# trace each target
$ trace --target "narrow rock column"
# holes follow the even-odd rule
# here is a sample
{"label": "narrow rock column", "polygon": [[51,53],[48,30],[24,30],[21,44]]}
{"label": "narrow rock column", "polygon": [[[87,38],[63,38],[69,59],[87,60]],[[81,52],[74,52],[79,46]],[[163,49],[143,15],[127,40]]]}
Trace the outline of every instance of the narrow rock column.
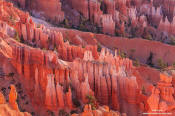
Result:
{"label": "narrow rock column", "polygon": [[0,92],[0,104],[5,104],[6,102],[6,101],[3,94]]}
{"label": "narrow rock column", "polygon": [[45,104],[48,108],[52,108],[57,106],[56,90],[55,88],[54,79],[54,75],[50,74],[48,75],[47,76],[47,84],[46,91]]}
{"label": "narrow rock column", "polygon": [[16,103],[17,95],[16,89],[14,85],[11,85],[11,89],[9,95],[9,103],[10,105],[13,109],[18,111],[19,109],[18,108],[18,104]]}

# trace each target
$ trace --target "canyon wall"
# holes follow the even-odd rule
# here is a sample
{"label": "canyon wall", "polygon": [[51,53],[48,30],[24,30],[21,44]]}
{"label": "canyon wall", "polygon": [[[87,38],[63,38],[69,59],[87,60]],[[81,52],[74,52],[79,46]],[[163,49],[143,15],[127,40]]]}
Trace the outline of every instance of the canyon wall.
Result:
{"label": "canyon wall", "polygon": [[[78,27],[80,28],[83,24],[83,28],[87,28],[90,32],[93,29],[88,29],[88,26],[81,22],[80,18],[84,17],[86,19],[84,21],[88,21],[94,25],[96,25],[92,27],[100,29],[95,29],[96,31],[100,31],[101,33],[120,36],[129,37],[133,38],[134,37],[141,37],[147,39],[151,39],[168,43],[172,43],[171,36],[175,36],[173,30],[175,26],[174,19],[174,8],[175,2],[171,0],[165,1],[167,0],[162,0],[158,2],[157,0],[148,1],[146,0],[128,0],[124,1],[120,0],[100,0],[102,1],[94,0],[67,0],[63,1],[57,0],[49,0],[51,1],[43,0],[35,0],[31,1],[23,0],[14,0],[21,8],[29,10],[31,14],[39,18],[45,19],[56,24],[66,23],[65,25],[68,27],[73,27],[78,25],[72,22],[79,22]],[[151,33],[150,30],[154,30]],[[120,30],[123,29],[123,31]]]}
{"label": "canyon wall", "polygon": [[47,20],[52,22],[56,22],[59,23],[63,21],[64,19],[64,13],[61,9],[62,5],[60,1],[60,0],[33,0],[30,1],[26,0],[15,0],[11,2],[16,2],[18,6],[22,7],[24,9],[30,9],[31,14],[32,14],[37,17],[42,17]]}
{"label": "canyon wall", "polygon": [[[161,42],[152,41],[148,40],[144,40],[140,38],[129,39],[127,38],[117,37],[113,37],[101,34],[95,34],[87,32],[83,32],[74,30],[68,30],[60,28],[59,27],[58,31],[62,32],[64,38],[65,37],[67,36],[66,33],[70,33],[68,35],[69,39],[72,43],[76,43],[77,39],[77,36],[87,43],[92,45],[96,45],[99,43],[103,46],[104,46],[114,51],[116,49],[122,52],[126,53],[127,57],[129,57],[133,59],[137,59],[142,63],[147,63],[148,60],[151,54],[152,54],[152,62],[156,67],[158,64],[158,60],[161,59],[166,63],[168,63],[168,65],[172,65],[175,61],[174,59],[175,57],[173,54],[175,49],[175,47],[171,45],[161,43]],[[81,43],[77,44],[79,45],[83,44]]]}
{"label": "canyon wall", "polygon": [[[121,115],[138,116],[144,112],[151,112],[154,108],[161,109],[166,112],[174,112],[174,88],[172,85],[172,77],[160,73],[159,71],[146,66],[134,66],[133,61],[128,58],[122,58],[119,54],[120,50],[124,51],[129,54],[129,50],[134,49],[133,57],[138,57],[144,63],[146,62],[151,52],[153,52],[153,62],[156,63],[157,58],[161,57],[170,64],[173,63],[173,53],[174,47],[162,43],[139,39],[135,39],[117,38],[99,34],[88,33],[77,31],[52,27],[47,27],[43,25],[39,25],[34,23],[28,13],[25,13],[13,7],[13,4],[4,2],[1,1],[0,34],[0,47],[1,61],[8,60],[10,65],[15,69],[14,73],[18,75],[19,80],[24,87],[23,89],[29,97],[31,102],[31,106],[34,108],[37,115],[44,115],[48,110],[57,115],[59,110],[64,109],[69,112],[75,109],[79,109],[75,102],[79,102],[80,106],[85,106],[83,112],[80,112],[80,115],[98,115],[102,114],[107,115],[120,115],[120,113],[127,113]],[[9,97],[9,103],[12,104],[12,108],[16,110],[18,109],[18,105],[16,103],[17,96],[15,87],[11,85],[11,91]],[[95,110],[92,109],[94,104],[88,102],[87,96],[95,97],[96,99],[97,106]],[[4,98],[0,96],[0,103],[4,103]],[[113,10],[109,9],[106,11],[113,14]],[[111,3],[106,1],[106,4],[112,5]],[[157,82],[157,85],[154,87],[153,83]],[[107,105],[110,107],[101,107],[103,105]],[[109,108],[117,111],[115,112],[109,110]],[[171,105],[167,104],[172,101]],[[100,44],[102,48],[98,48]],[[160,107],[156,106],[160,103]],[[134,8],[133,10],[129,12],[134,12]],[[133,17],[133,24],[135,23]],[[152,104],[153,101],[157,103]],[[3,65],[3,71],[5,69]]]}
{"label": "canyon wall", "polygon": [[[153,54],[152,61],[156,66],[158,64],[158,60],[161,59],[166,63],[169,65],[171,65],[175,62],[174,60],[175,56],[173,54],[175,47],[170,45],[164,44],[160,42],[145,40],[139,38],[133,39],[109,37],[100,35],[99,36],[97,35],[96,37],[98,41],[102,43],[103,45],[107,46],[112,49],[119,49],[123,51],[127,54],[128,57],[133,56],[133,58],[138,59],[143,63],[147,63],[147,62],[149,58],[151,53]],[[131,51],[134,50],[134,53]]]}

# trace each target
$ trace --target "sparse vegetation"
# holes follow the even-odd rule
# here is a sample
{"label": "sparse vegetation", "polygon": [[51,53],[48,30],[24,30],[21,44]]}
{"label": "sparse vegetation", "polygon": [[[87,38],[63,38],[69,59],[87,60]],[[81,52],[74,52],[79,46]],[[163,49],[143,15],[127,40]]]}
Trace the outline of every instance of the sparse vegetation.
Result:
{"label": "sparse vegetation", "polygon": [[167,65],[160,57],[157,61],[158,65],[158,68],[160,68],[160,70],[164,70],[167,66]]}
{"label": "sparse vegetation", "polygon": [[55,44],[54,47],[54,51],[57,51],[57,48]]}
{"label": "sparse vegetation", "polygon": [[101,46],[99,42],[97,46],[97,51],[100,52],[101,52],[102,47]]}
{"label": "sparse vegetation", "polygon": [[152,40],[153,39],[151,35],[149,34],[148,33],[145,37],[145,39],[150,40]]}
{"label": "sparse vegetation", "polygon": [[126,53],[122,52],[121,51],[121,56],[122,58],[126,58]]}
{"label": "sparse vegetation", "polygon": [[49,110],[47,112],[49,116],[55,116],[53,112]]}
{"label": "sparse vegetation", "polygon": [[64,19],[64,23],[63,21],[64,25],[65,28],[70,28],[69,20],[68,19]]}
{"label": "sparse vegetation", "polygon": [[19,43],[20,41],[19,32],[18,34],[17,30],[15,34],[15,38]]}
{"label": "sparse vegetation", "polygon": [[60,109],[62,110],[59,110],[59,112],[58,116],[70,116],[69,112],[68,114],[64,109]]}
{"label": "sparse vegetation", "polygon": [[118,51],[118,55],[120,56],[121,55],[121,51],[119,49]]}
{"label": "sparse vegetation", "polygon": [[79,29],[85,31],[86,31],[86,28],[84,24],[82,22],[79,26]]}
{"label": "sparse vegetation", "polygon": [[15,18],[11,15],[10,14],[9,21],[12,25],[15,25]]}
{"label": "sparse vegetation", "polygon": [[24,39],[22,34],[21,37],[20,42],[23,43],[24,43]]}
{"label": "sparse vegetation", "polygon": [[170,39],[170,43],[168,44],[175,45],[175,37],[173,36],[171,36]]}
{"label": "sparse vegetation", "polygon": [[154,66],[153,62],[152,61],[153,57],[153,53],[151,52],[150,51],[150,55],[147,60],[146,64],[147,64],[152,67]]}
{"label": "sparse vegetation", "polygon": [[82,48],[85,48],[85,45],[82,45]]}
{"label": "sparse vegetation", "polygon": [[13,77],[14,75],[13,71],[12,73],[11,71],[8,75],[9,77]]}
{"label": "sparse vegetation", "polygon": [[87,95],[86,98],[88,100],[88,104],[90,104],[92,108],[92,110],[98,109],[97,108],[97,102],[95,97],[91,95]]}
{"label": "sparse vegetation", "polygon": [[73,114],[76,113],[74,114],[80,113],[76,110],[73,110],[69,113]]}
{"label": "sparse vegetation", "polygon": [[15,37],[15,38],[18,42],[23,43],[24,43],[24,39],[22,34],[21,37],[21,39],[18,32],[16,30]]}
{"label": "sparse vegetation", "polygon": [[42,48],[42,50],[48,50],[46,48]]}
{"label": "sparse vegetation", "polygon": [[34,116],[36,114],[33,112],[31,112],[31,115]]}
{"label": "sparse vegetation", "polygon": [[132,58],[134,53],[135,53],[136,50],[134,49],[130,49],[131,55],[130,53],[130,58]]}
{"label": "sparse vegetation", "polygon": [[77,98],[73,98],[73,100],[72,100],[74,105],[77,107],[79,107],[81,105],[78,99]]}
{"label": "sparse vegetation", "polygon": [[37,24],[37,28],[40,28],[41,26],[41,24]]}
{"label": "sparse vegetation", "polygon": [[80,21],[79,29],[83,31],[87,31],[86,25],[85,25],[87,21],[87,19],[85,17],[81,16]]}
{"label": "sparse vegetation", "polygon": [[133,53],[137,50],[134,49],[129,50],[132,52],[130,53]]}
{"label": "sparse vegetation", "polygon": [[145,87],[143,85],[141,89],[142,93],[143,94],[145,95],[146,94]]}
{"label": "sparse vegetation", "polygon": [[65,35],[64,39],[64,43],[65,42],[69,41],[69,37],[68,32],[65,32],[66,37]]}
{"label": "sparse vegetation", "polygon": [[133,64],[135,65],[133,66],[139,67],[140,65],[140,63],[138,59],[136,59]]}
{"label": "sparse vegetation", "polygon": [[126,53],[125,53],[120,50],[118,50],[118,55],[122,58],[126,58]]}
{"label": "sparse vegetation", "polygon": [[175,61],[172,65],[173,68],[175,68]]}

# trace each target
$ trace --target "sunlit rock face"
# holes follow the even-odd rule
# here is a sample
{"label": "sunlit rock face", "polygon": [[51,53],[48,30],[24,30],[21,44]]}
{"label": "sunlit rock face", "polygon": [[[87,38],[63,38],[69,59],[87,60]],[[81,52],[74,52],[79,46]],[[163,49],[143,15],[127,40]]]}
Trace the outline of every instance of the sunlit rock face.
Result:
{"label": "sunlit rock face", "polygon": [[16,89],[14,85],[11,85],[11,88],[9,96],[9,102],[6,103],[6,101],[3,94],[0,92],[0,114],[4,116],[11,116],[15,115],[20,116],[30,116],[32,115],[26,112],[20,112],[18,108],[18,104],[16,102],[17,98],[17,94]]}
{"label": "sunlit rock face", "polygon": [[[144,112],[148,112],[152,113],[155,108],[164,112],[170,112],[174,113],[174,80],[172,75],[167,75],[160,73],[160,71],[144,65],[125,57],[125,54],[121,50],[131,53],[133,59],[136,55],[144,64],[149,58],[151,49],[155,55],[152,59],[151,63],[155,63],[159,57],[166,55],[164,58],[169,64],[173,63],[174,55],[172,54],[175,48],[162,43],[140,39],[116,38],[102,34],[98,34],[54,27],[49,27],[42,24],[36,24],[32,19],[29,14],[14,7],[13,4],[1,1],[0,6],[0,59],[2,66],[0,65],[0,86],[5,85],[1,88],[0,99],[0,109],[5,115],[12,112],[21,115],[29,115],[29,114],[20,112],[23,105],[20,100],[25,98],[26,95],[29,99],[29,102],[25,102],[27,113],[32,107],[34,111],[30,113],[41,116],[46,115],[59,115],[60,111],[64,110],[68,112],[78,111],[70,114],[73,116],[102,116],[138,116]],[[163,19],[163,12],[161,7],[152,1],[146,1],[142,3],[138,0],[115,1],[111,0],[98,1],[92,0],[82,0],[76,1],[70,0],[68,4],[74,9],[78,10],[85,17],[102,28],[103,33],[113,35],[117,32],[122,35],[127,35],[126,29],[130,29],[125,25],[130,25],[132,29],[137,30],[135,34],[140,34],[151,29],[157,31],[149,25],[154,24],[160,32],[173,33],[174,23],[167,18]],[[39,4],[42,6],[29,5],[29,1],[18,1],[23,8],[30,7],[39,12],[43,11],[45,16],[59,22],[63,20],[61,8],[61,1],[47,1],[36,1],[36,5]],[[4,82],[8,82],[9,77],[13,81],[19,81],[15,85],[7,86]],[[96,99],[95,104],[90,101],[94,96]],[[26,93],[23,97],[18,97],[22,92]],[[8,102],[7,104],[5,98],[9,93]],[[139,25],[143,25],[138,30],[137,29]],[[146,15],[150,16],[150,19],[147,19]],[[20,83],[23,87],[18,87]],[[90,95],[90,100],[86,97]],[[126,22],[130,19],[130,23]],[[168,54],[165,50],[169,50]],[[93,105],[96,105],[95,110]],[[59,18],[54,19],[55,16]],[[118,30],[115,30],[116,26]]]}
{"label": "sunlit rock face", "polygon": [[22,8],[25,9],[30,9],[33,15],[37,17],[46,17],[44,18],[53,22],[62,22],[64,19],[64,12],[62,12],[61,8],[62,4],[61,4],[60,0],[36,0],[32,1],[22,0],[15,0],[12,2],[17,2],[17,5]]}
{"label": "sunlit rock face", "polygon": [[[56,53],[48,52],[22,45],[17,43],[13,47],[13,41],[8,38],[1,41],[7,42],[12,47],[12,55],[14,56],[11,61],[12,64],[18,73],[21,77],[21,80],[25,86],[25,89],[30,97],[34,107],[36,104],[44,108],[54,111],[61,108],[65,108],[72,109],[74,106],[72,100],[72,90],[70,86],[74,88],[74,93],[79,100],[83,103],[87,103],[86,96],[88,94],[95,96],[98,100],[100,104],[109,105],[114,109],[118,110],[120,109],[119,104],[119,96],[121,95],[120,99],[126,100],[126,103],[131,103],[136,104],[137,91],[138,87],[136,79],[132,73],[134,69],[132,65],[132,61],[128,59],[123,59],[116,55],[114,56],[106,50],[102,49],[98,59],[95,60],[92,54],[92,51],[84,51],[84,57],[78,59],[74,59],[73,62],[67,62],[59,59]],[[128,89],[129,86],[135,92],[122,92],[122,89]],[[125,83],[124,81],[125,79],[129,81],[129,80],[133,80],[133,84]],[[125,98],[125,95],[130,96],[130,98]],[[13,94],[10,94],[12,98],[17,99],[13,97]],[[118,85],[120,86],[118,89]]]}
{"label": "sunlit rock face", "polygon": [[114,116],[112,115],[117,116],[121,116],[119,115],[123,116],[127,116],[123,113],[122,114],[120,113],[115,111],[109,110],[109,107],[108,106],[104,106],[99,108],[95,110],[92,110],[90,105],[87,105],[84,107],[84,111],[80,114],[72,114],[72,116],[81,116],[79,115],[84,116],[88,116],[86,115],[91,116],[98,116],[102,115],[109,116]]}
{"label": "sunlit rock face", "polygon": [[[173,95],[174,95],[174,87],[172,85],[172,77],[170,76],[168,76],[164,74],[160,74],[160,80],[157,84],[157,86],[152,88],[152,93],[150,97],[149,97],[147,101],[149,105],[149,112],[154,113],[158,112],[156,113],[166,112],[167,114],[169,113],[170,115],[174,115],[174,111],[173,110],[170,114],[169,110],[170,112],[173,108],[174,110],[174,103],[175,103]],[[170,103],[172,104],[169,104]],[[156,109],[158,110],[155,110]]]}
{"label": "sunlit rock face", "polygon": [[105,34],[114,35],[132,38],[137,37],[141,37],[145,39],[150,39],[150,36],[154,40],[161,41],[165,43],[171,43],[171,39],[175,34],[173,30],[174,28],[174,10],[175,2],[172,0],[126,0],[75,0],[49,0],[51,1],[43,0],[35,0],[31,1],[21,0],[15,0],[15,2],[21,7],[30,11],[32,15],[33,15],[39,18],[44,19],[55,24],[61,25],[68,28],[73,27],[77,29],[98,32]]}

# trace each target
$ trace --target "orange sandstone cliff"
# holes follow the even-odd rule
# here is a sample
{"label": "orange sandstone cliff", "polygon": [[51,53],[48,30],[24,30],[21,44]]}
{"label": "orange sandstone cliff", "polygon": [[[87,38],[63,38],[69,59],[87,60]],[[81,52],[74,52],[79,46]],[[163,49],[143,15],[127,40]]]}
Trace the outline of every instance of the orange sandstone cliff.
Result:
{"label": "orange sandstone cliff", "polygon": [[3,94],[0,92],[0,114],[3,116],[15,116],[13,115],[20,116],[31,116],[29,113],[25,112],[24,113],[19,111],[18,106],[17,102],[16,104],[17,95],[16,90],[14,86],[15,85],[11,85],[11,90],[9,96],[9,103],[6,103],[6,101]]}
{"label": "orange sandstone cliff", "polygon": [[[167,50],[170,50],[166,57],[164,57],[169,64],[173,64],[173,54],[174,47],[161,43],[144,40],[117,38],[99,34],[88,33],[69,29],[65,29],[38,24],[31,18],[29,14],[18,9],[11,3],[0,1],[0,57],[0,79],[2,79],[0,98],[0,105],[3,104],[3,106],[0,110],[0,115],[2,110],[2,115],[9,112],[20,113],[19,110],[24,110],[36,116],[45,116],[54,115],[58,116],[62,115],[83,116],[139,116],[144,113],[161,112],[169,113],[173,116],[174,114],[174,86],[173,75],[164,74],[158,70],[135,62],[128,58],[122,57],[120,49],[127,52],[134,47],[135,51],[132,57],[140,58],[143,64],[146,62],[146,58],[150,56],[150,50],[157,55],[153,59],[153,63],[156,62],[157,57],[163,56]],[[102,14],[103,18],[104,32],[113,34],[113,26],[112,15],[114,18],[114,3],[105,0],[107,11],[112,16]],[[90,18],[95,18],[98,12],[88,15],[86,6],[87,2],[82,0],[78,1],[85,7],[76,7],[80,5],[72,0],[69,4],[76,8],[84,15],[91,20],[95,20]],[[47,1],[38,1],[41,5],[43,11],[47,10]],[[118,8],[124,13],[126,12],[122,1],[120,1],[121,6]],[[134,9],[130,10],[132,15],[134,24],[136,20],[134,17]],[[95,6],[93,1],[89,1],[92,8],[95,7],[92,11],[99,5]],[[131,41],[137,41],[137,47],[135,44],[131,45]],[[19,4],[25,7],[26,1],[24,1]],[[8,98],[9,105],[5,103],[5,98]],[[140,3],[136,0],[134,4],[139,5]],[[110,25],[106,25],[105,22],[110,22]],[[162,50],[160,49],[166,46],[166,49]],[[16,84],[9,86],[11,82]],[[17,98],[17,92],[21,96]],[[50,15],[55,15],[53,11]],[[138,46],[143,46],[141,50]],[[146,46],[146,44],[150,44],[150,46]],[[148,49],[144,48],[144,44]],[[7,97],[7,93],[9,93],[9,97]],[[55,7],[53,6],[51,12]],[[23,115],[29,115],[28,113]]]}

